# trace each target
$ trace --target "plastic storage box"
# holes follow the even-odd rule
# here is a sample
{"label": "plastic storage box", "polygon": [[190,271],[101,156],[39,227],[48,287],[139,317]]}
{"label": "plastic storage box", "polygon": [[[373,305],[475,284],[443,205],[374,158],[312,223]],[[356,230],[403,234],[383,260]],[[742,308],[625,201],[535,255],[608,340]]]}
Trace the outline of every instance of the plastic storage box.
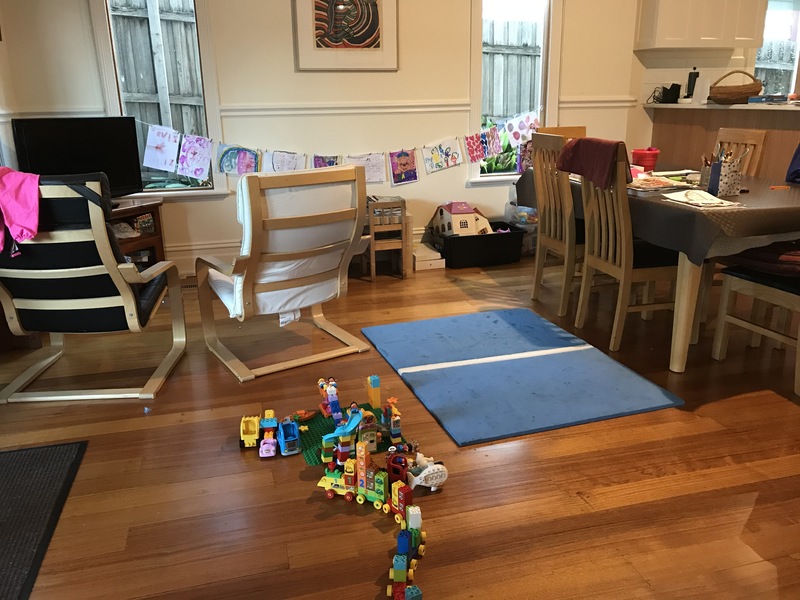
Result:
{"label": "plastic storage box", "polygon": [[491,266],[519,262],[521,255],[522,243],[525,230],[503,221],[494,221],[489,223],[495,233],[498,229],[511,230],[507,233],[497,233],[481,235],[451,236],[445,236],[433,235],[433,244],[445,260],[445,267],[450,268],[459,268]]}

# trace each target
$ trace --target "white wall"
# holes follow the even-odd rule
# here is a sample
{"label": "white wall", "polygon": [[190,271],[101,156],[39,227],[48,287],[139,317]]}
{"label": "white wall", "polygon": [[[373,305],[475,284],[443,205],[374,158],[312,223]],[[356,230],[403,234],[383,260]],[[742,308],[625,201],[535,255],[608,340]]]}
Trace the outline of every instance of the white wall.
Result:
{"label": "white wall", "polygon": [[[395,72],[295,72],[290,0],[201,0],[213,55],[204,65],[213,67],[219,84],[208,97],[218,96],[220,122],[212,125],[224,142],[297,152],[355,154],[421,146],[477,131],[480,85],[469,57],[480,56],[480,0],[398,0],[399,71]],[[661,79],[666,73],[650,74],[633,52],[636,0],[553,0],[556,23],[551,50],[561,63],[551,76],[550,97],[555,99],[547,118],[547,125],[585,124],[590,135],[647,144],[650,126],[645,111],[636,104],[653,77]],[[79,115],[104,114],[103,65],[108,60],[96,51],[89,0],[0,0],[3,38],[0,51],[0,143],[10,146],[8,123],[11,116],[35,114]],[[241,235],[234,216],[233,196],[167,199],[163,208],[167,256],[178,261],[183,273],[191,271],[195,254],[234,255]],[[514,188],[512,179],[490,185],[470,183],[467,165],[426,176],[420,162],[420,182],[408,185],[369,184],[368,193],[406,196],[414,216],[417,238],[438,204],[455,200],[466,200],[490,217],[501,216]],[[676,73],[689,70],[682,64],[673,66]],[[237,180],[228,178],[232,190]]]}

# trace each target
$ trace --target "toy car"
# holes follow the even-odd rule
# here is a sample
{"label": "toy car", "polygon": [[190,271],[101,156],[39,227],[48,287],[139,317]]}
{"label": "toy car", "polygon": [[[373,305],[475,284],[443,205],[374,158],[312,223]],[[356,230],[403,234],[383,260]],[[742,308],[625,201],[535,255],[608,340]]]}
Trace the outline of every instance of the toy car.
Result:
{"label": "toy car", "polygon": [[281,454],[285,456],[299,453],[301,449],[300,447],[299,430],[297,423],[290,418],[286,418],[278,424],[277,435],[277,440],[280,448]]}
{"label": "toy car", "polygon": [[258,416],[243,416],[240,425],[240,438],[239,442],[240,448],[254,448],[258,446],[260,435],[260,420]]}

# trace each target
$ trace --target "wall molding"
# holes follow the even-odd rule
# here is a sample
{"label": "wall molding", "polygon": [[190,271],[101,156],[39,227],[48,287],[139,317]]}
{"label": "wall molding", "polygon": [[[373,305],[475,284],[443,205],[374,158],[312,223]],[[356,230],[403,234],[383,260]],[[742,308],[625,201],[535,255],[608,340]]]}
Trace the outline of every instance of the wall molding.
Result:
{"label": "wall molding", "polygon": [[458,99],[454,100],[442,100],[399,102],[364,102],[314,103],[270,104],[224,104],[220,106],[220,117],[226,118],[327,115],[352,115],[428,113],[432,114],[443,113],[469,113],[470,109],[469,99]]}
{"label": "wall molding", "polygon": [[559,100],[559,107],[563,109],[586,108],[603,108],[607,109],[612,108],[635,108],[638,104],[637,99],[632,96],[562,96]]}

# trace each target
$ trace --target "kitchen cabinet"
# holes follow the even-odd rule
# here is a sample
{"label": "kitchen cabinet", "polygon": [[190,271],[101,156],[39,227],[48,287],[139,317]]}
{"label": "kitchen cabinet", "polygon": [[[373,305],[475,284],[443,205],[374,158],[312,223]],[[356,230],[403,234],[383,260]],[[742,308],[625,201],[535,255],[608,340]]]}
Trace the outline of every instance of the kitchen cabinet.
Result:
{"label": "kitchen cabinet", "polygon": [[768,0],[639,0],[636,36],[634,50],[678,48],[759,48],[763,43],[763,32]]}

